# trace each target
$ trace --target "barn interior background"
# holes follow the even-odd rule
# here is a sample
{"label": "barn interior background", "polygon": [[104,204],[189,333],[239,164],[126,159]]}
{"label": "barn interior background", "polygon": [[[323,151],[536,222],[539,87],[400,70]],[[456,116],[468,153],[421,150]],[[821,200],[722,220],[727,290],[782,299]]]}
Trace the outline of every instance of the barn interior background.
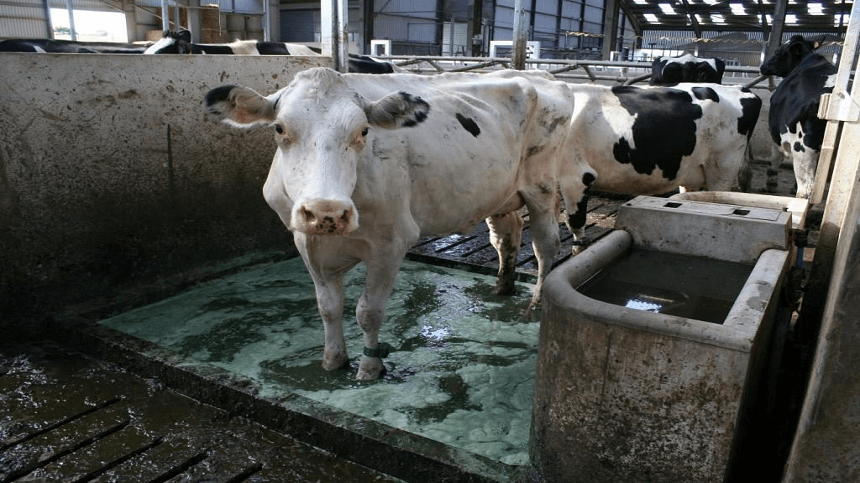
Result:
{"label": "barn interior background", "polygon": [[[315,65],[336,65],[336,58],[158,58],[52,54],[42,57],[0,52],[2,90],[0,100],[0,206],[0,326],[24,339],[49,333],[70,334],[65,317],[99,307],[102,315],[150,301],[210,277],[209,267],[251,252],[268,256],[291,254],[289,237],[258,195],[274,148],[266,132],[242,138],[211,128],[201,109],[202,93],[224,82],[241,83],[265,92],[284,86],[295,72]],[[719,57],[728,62],[728,84],[752,82],[763,59],[792,34],[827,35],[823,52],[839,63],[854,3],[850,1],[718,0],[447,1],[389,0],[314,2],[227,0],[210,4],[197,1],[0,0],[0,38],[47,38],[118,42],[151,42],[177,27],[190,29],[193,40],[206,43],[248,39],[307,43],[332,53],[331,12],[344,11],[349,52],[376,55],[422,73],[513,64],[515,40],[526,41],[526,67],[551,69],[573,82],[621,83],[648,71],[653,57],[686,53]],[[823,213],[817,300],[819,315],[807,342],[814,346],[823,327],[806,406],[789,469],[797,475],[830,475],[832,480],[851,473],[856,452],[856,406],[848,403],[855,388],[846,369],[856,365],[856,316],[848,309],[858,301],[857,239],[849,233],[857,220],[856,171],[847,166],[832,213]],[[760,160],[771,155],[764,110],[756,130],[755,153]],[[765,102],[776,78],[754,86]],[[843,131],[852,132],[857,119],[843,119]],[[848,158],[854,146],[840,152]]]}

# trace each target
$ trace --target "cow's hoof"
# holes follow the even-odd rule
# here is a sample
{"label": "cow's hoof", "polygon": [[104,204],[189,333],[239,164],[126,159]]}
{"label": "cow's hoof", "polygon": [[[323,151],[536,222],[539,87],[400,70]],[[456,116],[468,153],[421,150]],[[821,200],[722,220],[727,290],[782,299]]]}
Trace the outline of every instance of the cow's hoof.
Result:
{"label": "cow's hoof", "polygon": [[349,366],[349,360],[346,352],[339,352],[330,354],[324,353],[323,357],[322,366],[324,369],[330,371],[340,369]]}
{"label": "cow's hoof", "polygon": [[495,294],[505,296],[514,295],[516,292],[516,288],[515,284],[512,280],[510,283],[497,283],[494,288]]}
{"label": "cow's hoof", "polygon": [[365,357],[362,358],[356,378],[358,380],[375,380],[380,378],[384,374],[385,368],[382,359],[374,357]]}

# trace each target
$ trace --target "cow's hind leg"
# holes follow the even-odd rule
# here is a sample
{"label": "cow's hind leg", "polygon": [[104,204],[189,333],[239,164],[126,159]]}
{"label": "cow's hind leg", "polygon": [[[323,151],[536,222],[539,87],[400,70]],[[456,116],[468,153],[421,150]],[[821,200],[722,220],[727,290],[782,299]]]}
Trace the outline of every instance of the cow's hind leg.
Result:
{"label": "cow's hind leg", "polygon": [[496,293],[502,295],[512,295],[515,291],[516,262],[521,242],[524,223],[519,211],[514,211],[506,214],[490,216],[486,220],[490,233],[490,242],[498,253],[499,263],[498,277],[495,288]]}
{"label": "cow's hind leg", "polygon": [[778,178],[780,167],[786,155],[782,148],[778,145],[772,145],[771,154],[769,161],[770,165],[767,171],[765,190],[769,193],[775,193],[778,188]]}
{"label": "cow's hind leg", "polygon": [[796,197],[807,199],[811,196],[811,192],[813,188],[816,169],[820,151],[816,151],[809,147],[801,146],[801,150],[793,153],[793,169],[797,185]]}
{"label": "cow's hind leg", "polygon": [[529,222],[534,253],[538,263],[538,275],[532,299],[531,306],[537,306],[540,301],[542,284],[552,267],[552,261],[559,251],[560,245],[559,227],[556,215],[555,202],[555,192],[542,192],[532,197],[527,193],[522,193],[529,210]]}

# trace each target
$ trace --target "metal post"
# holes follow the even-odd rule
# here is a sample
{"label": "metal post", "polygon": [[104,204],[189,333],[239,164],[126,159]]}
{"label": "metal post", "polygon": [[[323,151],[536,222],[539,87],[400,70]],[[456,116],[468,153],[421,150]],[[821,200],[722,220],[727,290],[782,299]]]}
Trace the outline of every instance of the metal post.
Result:
{"label": "metal post", "polygon": [[449,55],[454,57],[454,39],[455,19],[453,16],[450,21],[449,34]]}
{"label": "metal post", "polygon": [[527,36],[527,22],[525,18],[526,12],[523,7],[523,0],[515,0],[514,11],[512,50],[512,68],[519,70],[525,70]]}
{"label": "metal post", "polygon": [[263,40],[267,42],[271,41],[270,11],[270,0],[262,0],[264,9],[263,10]]}
{"label": "metal post", "polygon": [[72,0],[66,0],[66,4],[69,18],[71,41],[77,41],[77,36],[74,19],[73,8]]}
{"label": "metal post", "polygon": [[169,19],[168,0],[161,0],[162,29],[164,31],[169,31]]}
{"label": "metal post", "polygon": [[346,0],[323,0],[321,3],[321,28],[322,54],[330,56],[333,58],[335,69],[341,72],[348,72],[348,21],[346,5]]}

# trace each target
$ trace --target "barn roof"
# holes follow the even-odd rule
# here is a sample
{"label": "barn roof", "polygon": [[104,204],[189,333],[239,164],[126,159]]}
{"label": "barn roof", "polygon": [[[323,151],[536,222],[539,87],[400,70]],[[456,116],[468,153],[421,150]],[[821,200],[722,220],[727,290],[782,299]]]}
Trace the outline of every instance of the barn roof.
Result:
{"label": "barn roof", "polygon": [[[652,30],[679,30],[699,32],[704,31],[756,31],[769,30],[772,26],[778,0],[618,0],[621,8],[639,31]],[[808,32],[813,31],[843,34],[846,30],[853,0],[788,0],[785,12],[784,32]]]}

